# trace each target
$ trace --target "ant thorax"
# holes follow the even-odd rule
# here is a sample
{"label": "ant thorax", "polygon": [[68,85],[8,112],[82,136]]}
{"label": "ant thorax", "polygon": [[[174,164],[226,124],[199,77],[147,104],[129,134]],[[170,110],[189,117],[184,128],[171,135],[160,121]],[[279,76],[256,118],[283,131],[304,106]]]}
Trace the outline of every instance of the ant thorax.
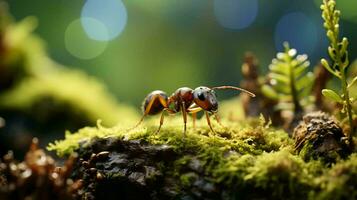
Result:
{"label": "ant thorax", "polygon": [[185,87],[183,87],[178,89],[170,96],[169,101],[170,105],[172,103],[173,110],[176,112],[180,112],[183,109],[187,109],[192,105],[193,101],[193,91],[191,88]]}

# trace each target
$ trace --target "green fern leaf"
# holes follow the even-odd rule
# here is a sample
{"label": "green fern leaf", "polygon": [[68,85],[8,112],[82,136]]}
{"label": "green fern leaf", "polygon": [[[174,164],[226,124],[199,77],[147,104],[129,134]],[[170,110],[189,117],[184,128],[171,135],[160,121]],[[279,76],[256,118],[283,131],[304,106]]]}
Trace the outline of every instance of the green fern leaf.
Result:
{"label": "green fern leaf", "polygon": [[279,97],[278,93],[276,93],[276,92],[272,87],[267,85],[263,85],[261,89],[262,93],[267,97],[271,99],[278,99]]}
{"label": "green fern leaf", "polygon": [[297,112],[302,110],[301,101],[305,98],[309,96],[312,88],[313,82],[313,74],[307,71],[310,65],[307,55],[297,55],[297,51],[289,47],[288,43],[284,43],[285,51],[277,53],[277,57],[272,60],[272,63],[269,67],[270,71],[268,75],[270,79],[270,86],[265,85],[262,89],[267,91],[267,97],[274,96],[271,94],[275,94],[274,97],[278,96],[279,103],[276,109],[292,109]]}

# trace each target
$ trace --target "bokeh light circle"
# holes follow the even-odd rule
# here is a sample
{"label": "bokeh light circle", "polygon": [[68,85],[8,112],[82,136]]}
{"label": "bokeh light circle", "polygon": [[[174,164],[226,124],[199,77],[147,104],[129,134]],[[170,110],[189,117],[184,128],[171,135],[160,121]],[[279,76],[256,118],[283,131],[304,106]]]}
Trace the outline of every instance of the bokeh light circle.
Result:
{"label": "bokeh light circle", "polygon": [[252,24],[256,18],[258,11],[258,0],[214,0],[214,13],[220,25],[226,28],[233,29],[242,29],[246,28]]}
{"label": "bokeh light circle", "polygon": [[275,29],[275,46],[278,51],[283,51],[283,44],[285,41],[289,43],[291,47],[297,49],[301,53],[311,54],[315,51],[316,44],[318,41],[318,34],[317,25],[308,17],[304,13],[298,12],[293,12],[295,13],[290,13],[282,17],[278,22]]}
{"label": "bokeh light circle", "polygon": [[[81,16],[81,21],[84,29],[88,36],[94,40],[107,41],[111,40],[117,37],[124,29],[126,25],[127,21],[127,11],[125,6],[121,0],[87,0],[84,5],[82,9]],[[101,34],[104,32],[98,27],[92,23],[88,23],[88,21],[82,20],[88,18],[92,18],[97,20],[101,22],[106,28],[109,34]]]}
{"label": "bokeh light circle", "polygon": [[99,21],[95,19],[89,18],[82,18],[72,21],[74,22],[70,23],[65,32],[65,36],[64,38],[65,42],[65,46],[68,52],[74,56],[81,59],[91,59],[96,57],[103,53],[107,46],[108,42],[106,41],[101,41],[91,40],[85,32],[80,22],[85,22],[86,24],[90,24],[94,27],[100,27],[100,34],[104,35],[108,35],[108,31],[106,31],[106,27]]}

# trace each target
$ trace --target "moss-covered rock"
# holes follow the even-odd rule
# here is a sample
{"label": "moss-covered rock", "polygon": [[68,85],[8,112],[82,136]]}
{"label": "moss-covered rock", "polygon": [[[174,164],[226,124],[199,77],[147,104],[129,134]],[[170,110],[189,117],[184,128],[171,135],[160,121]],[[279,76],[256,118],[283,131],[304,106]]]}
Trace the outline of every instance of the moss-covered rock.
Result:
{"label": "moss-covered rock", "polygon": [[0,72],[0,76],[8,76],[6,77],[0,77],[0,81],[11,80],[8,84],[0,84],[0,87],[10,86],[6,88],[0,88],[0,111],[6,110],[19,111],[32,114],[33,117],[40,117],[44,115],[41,120],[46,120],[48,115],[55,115],[56,112],[50,113],[54,110],[65,110],[69,115],[73,114],[77,119],[79,115],[85,121],[89,121],[94,125],[97,120],[101,119],[104,124],[111,126],[127,120],[135,120],[137,116],[134,110],[128,106],[118,104],[114,97],[109,93],[101,82],[79,71],[67,68],[51,60],[47,54],[44,43],[33,31],[37,25],[37,21],[34,17],[29,17],[17,23],[13,21],[8,13],[6,4],[1,2],[0,7],[2,18],[0,24],[0,52]]}
{"label": "moss-covered rock", "polygon": [[[213,135],[206,126],[202,124],[195,130],[190,129],[186,137],[183,137],[179,119],[170,119],[169,127],[165,128],[158,134],[153,134],[156,127],[149,121],[150,127],[128,131],[124,128],[118,127],[109,129],[101,126],[81,129],[78,133],[66,135],[66,140],[49,145],[49,149],[57,151],[60,155],[66,155],[76,151],[83,159],[82,164],[78,169],[77,178],[93,177],[87,180],[85,189],[87,196],[96,197],[110,192],[106,190],[112,187],[125,188],[124,192],[121,190],[111,191],[113,198],[122,194],[131,194],[134,199],[147,198],[157,199],[168,198],[211,199],[259,198],[280,199],[296,199],[307,197],[307,193],[315,187],[312,181],[311,173],[316,173],[301,158],[292,154],[292,141],[285,132],[262,126],[265,122],[253,121],[248,124],[243,125],[239,123],[223,121],[230,129],[217,128],[217,135]],[[103,151],[109,152],[107,159],[94,162],[90,158]],[[96,181],[96,176],[92,175],[91,168],[100,174],[101,181]],[[83,168],[83,163],[87,166],[87,170]],[[92,163],[89,167],[87,163]]]}
{"label": "moss-covered rock", "polygon": [[306,159],[294,153],[294,143],[284,131],[277,130],[264,126],[265,122],[261,120],[251,120],[244,123],[222,120],[229,129],[219,128],[215,122],[216,135],[212,134],[203,121],[199,121],[197,130],[189,129],[186,137],[182,136],[181,118],[170,118],[159,134],[155,134],[157,120],[147,122],[144,128],[129,130],[124,127],[105,128],[101,126],[84,128],[73,134],[68,133],[65,140],[56,142],[49,146],[49,150],[56,150],[59,155],[69,155],[74,152],[78,153],[82,159],[75,169],[74,178],[83,180],[82,197],[91,198],[105,197],[115,199],[119,197],[125,199],[355,199],[353,188],[357,187],[355,153],[350,156],[346,155],[345,160],[337,158],[335,165],[323,162],[323,159]]}
{"label": "moss-covered rock", "polygon": [[43,41],[31,32],[37,27],[37,20],[33,17],[28,17],[16,24],[8,12],[6,3],[1,0],[0,5],[0,43],[0,93],[7,90],[11,89],[19,83],[22,79],[33,75],[39,71],[41,71],[48,67],[42,64],[42,60],[47,57],[45,50]]}
{"label": "moss-covered rock", "polygon": [[30,77],[25,79],[14,89],[0,95],[0,109],[6,110],[19,111],[30,114],[33,113],[33,117],[40,121],[49,121],[59,113],[57,112],[63,112],[69,116],[65,117],[61,116],[62,120],[72,121],[75,120],[85,122],[89,125],[94,125],[97,119],[101,119],[105,125],[113,126],[118,123],[123,123],[137,119],[138,116],[133,108],[123,105],[119,105],[113,96],[109,94],[105,87],[95,79],[79,71],[57,68],[59,69],[53,69],[51,73]]}
{"label": "moss-covered rock", "polygon": [[299,154],[306,160],[313,159],[320,159],[327,163],[331,163],[336,162],[337,159],[345,158],[351,153],[351,149],[352,141],[348,141],[343,132],[341,128],[336,121],[336,120],[327,114],[322,112],[314,112],[308,114],[303,117],[303,121],[296,127],[294,131],[293,136],[295,140],[295,148]]}
{"label": "moss-covered rock", "polygon": [[175,150],[182,151],[187,148],[196,151],[203,151],[208,149],[214,151],[220,152],[223,150],[232,150],[242,154],[252,154],[257,155],[265,152],[278,151],[281,147],[285,147],[293,144],[293,142],[283,130],[277,130],[264,125],[265,121],[261,119],[250,120],[245,123],[224,120],[223,123],[228,128],[222,127],[217,123],[212,123],[216,126],[213,128],[217,131],[216,135],[212,133],[206,124],[204,119],[198,120],[198,125],[197,129],[189,128],[186,138],[183,134],[183,123],[181,117],[171,117],[166,119],[163,128],[159,134],[154,134],[158,126],[157,118],[154,117],[145,121],[143,126],[132,130],[129,126],[121,125],[110,128],[106,128],[101,125],[101,121],[98,121],[97,127],[86,127],[73,134],[69,132],[65,135],[65,140],[59,141],[49,145],[49,150],[55,150],[60,156],[68,155],[80,147],[90,143],[91,139],[96,137],[101,138],[113,137],[120,138],[124,138],[130,140],[142,139],[152,144],[161,144],[172,145]]}
{"label": "moss-covered rock", "polygon": [[61,138],[65,130],[76,130],[82,127],[95,125],[96,121],[100,118],[105,125],[113,126],[119,123],[124,124],[136,120],[139,116],[132,107],[118,103],[113,95],[109,93],[103,83],[82,72],[65,67],[51,60],[47,54],[44,42],[33,32],[37,25],[37,19],[30,17],[16,23],[7,12],[7,5],[0,0],[0,115],[7,125],[0,129],[0,155],[5,154],[8,149],[15,150],[17,156],[19,152],[24,153],[32,138],[39,137],[44,144],[55,139]]}

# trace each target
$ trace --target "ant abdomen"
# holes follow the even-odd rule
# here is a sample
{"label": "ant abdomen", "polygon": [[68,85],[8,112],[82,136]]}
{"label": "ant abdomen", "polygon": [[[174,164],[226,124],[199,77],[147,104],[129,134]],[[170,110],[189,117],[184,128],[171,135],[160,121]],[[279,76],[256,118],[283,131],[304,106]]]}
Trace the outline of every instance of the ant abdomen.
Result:
{"label": "ant abdomen", "polygon": [[147,96],[144,100],[142,106],[142,111],[145,112],[150,103],[151,104],[152,104],[150,109],[149,109],[147,114],[150,115],[154,115],[159,113],[165,108],[167,108],[168,97],[166,93],[160,90],[155,90],[147,95]]}

